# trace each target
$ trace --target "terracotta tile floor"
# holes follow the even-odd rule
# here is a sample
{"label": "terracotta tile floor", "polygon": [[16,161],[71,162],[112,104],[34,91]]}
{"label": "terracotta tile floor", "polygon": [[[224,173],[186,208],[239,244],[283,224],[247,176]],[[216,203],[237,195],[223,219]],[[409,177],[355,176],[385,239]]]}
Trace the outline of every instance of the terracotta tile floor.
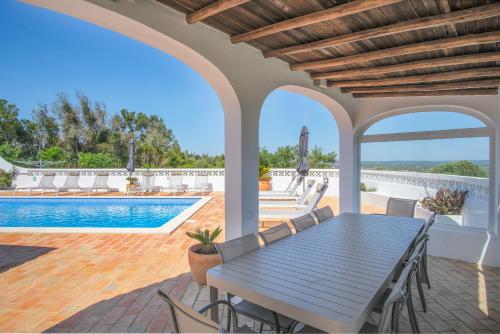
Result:
{"label": "terracotta tile floor", "polygon": [[[222,194],[213,194],[213,200],[170,235],[96,234],[36,234],[0,233],[0,332],[157,332],[170,331],[168,312],[165,305],[155,294],[160,287],[183,299],[185,303],[198,307],[206,303],[208,299],[206,289],[193,281],[189,272],[186,253],[192,242],[185,237],[185,232],[196,227],[215,227],[224,223],[224,207]],[[430,272],[432,289],[427,290],[429,313],[423,313],[417,301],[418,315],[422,332],[500,332],[500,269],[481,267],[471,264],[439,258],[430,258]],[[326,198],[323,204],[330,204],[338,208],[335,198]],[[365,207],[364,211],[376,212],[381,209]],[[407,322],[403,321],[402,329],[408,330]]]}

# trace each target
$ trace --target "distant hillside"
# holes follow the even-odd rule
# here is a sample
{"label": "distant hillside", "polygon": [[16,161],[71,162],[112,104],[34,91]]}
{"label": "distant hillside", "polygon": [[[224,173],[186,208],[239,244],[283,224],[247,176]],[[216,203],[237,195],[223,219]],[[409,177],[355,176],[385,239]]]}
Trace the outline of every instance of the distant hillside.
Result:
{"label": "distant hillside", "polygon": [[[376,170],[395,171],[402,171],[425,172],[430,172],[431,168],[455,161],[363,161],[361,163],[362,169]],[[489,160],[472,160],[473,163],[479,166],[487,173],[488,172]]]}

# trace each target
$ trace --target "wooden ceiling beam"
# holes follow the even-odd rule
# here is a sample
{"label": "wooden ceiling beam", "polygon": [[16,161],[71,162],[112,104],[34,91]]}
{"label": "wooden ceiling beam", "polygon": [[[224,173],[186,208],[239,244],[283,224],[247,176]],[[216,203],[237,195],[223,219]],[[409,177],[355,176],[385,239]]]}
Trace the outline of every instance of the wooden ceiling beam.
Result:
{"label": "wooden ceiling beam", "polygon": [[473,89],[451,90],[432,91],[418,92],[407,92],[403,93],[399,92],[372,93],[364,94],[366,93],[358,94],[353,94],[353,98],[370,98],[393,97],[400,97],[423,96],[443,96],[452,95],[456,96],[471,95],[498,95],[498,88],[490,88],[488,89]]}
{"label": "wooden ceiling beam", "polygon": [[371,9],[399,2],[403,0],[355,0],[350,2],[330,8],[278,22],[247,32],[237,35],[231,36],[231,43],[237,43],[246,42],[288,30],[294,29],[313,24],[336,19],[342,17],[354,14]]}
{"label": "wooden ceiling beam", "polygon": [[425,83],[439,81],[456,80],[472,78],[482,78],[500,76],[500,67],[486,67],[484,68],[477,68],[429,74],[388,78],[383,79],[363,80],[337,81],[328,81],[328,87],[341,87],[345,88],[350,87],[364,87],[383,86],[398,85],[416,83]]}
{"label": "wooden ceiling beam", "polygon": [[263,52],[264,58],[277,57],[315,50],[358,41],[373,38],[381,37],[394,34],[424,29],[470,21],[492,17],[500,15],[500,3],[494,3],[486,5],[434,16],[420,18],[408,21],[399,22],[394,24],[365,30],[312,42]]}
{"label": "wooden ceiling beam", "polygon": [[355,69],[329,72],[312,74],[310,76],[312,80],[323,79],[342,79],[351,78],[354,76],[368,76],[402,72],[412,70],[438,67],[443,66],[449,66],[471,64],[475,64],[487,62],[495,62],[500,61],[500,51],[495,52],[491,52],[456,56],[450,57],[434,58],[398,64],[385,66]]}
{"label": "wooden ceiling beam", "polygon": [[356,64],[364,62],[399,56],[439,50],[451,48],[500,42],[500,31],[493,31],[478,34],[474,34],[450,38],[429,41],[373,51],[354,55],[316,61],[297,63],[290,66],[291,70],[309,70],[348,65]]}
{"label": "wooden ceiling beam", "polygon": [[186,16],[186,21],[189,25],[199,21],[203,20],[209,17],[217,14],[221,12],[240,5],[250,1],[251,0],[218,0]]}
{"label": "wooden ceiling beam", "polygon": [[372,93],[395,92],[419,92],[423,91],[446,90],[464,89],[487,88],[497,88],[500,84],[500,77],[495,79],[491,79],[460,82],[443,83],[425,84],[416,84],[396,86],[363,87],[358,87],[342,88],[341,93]]}

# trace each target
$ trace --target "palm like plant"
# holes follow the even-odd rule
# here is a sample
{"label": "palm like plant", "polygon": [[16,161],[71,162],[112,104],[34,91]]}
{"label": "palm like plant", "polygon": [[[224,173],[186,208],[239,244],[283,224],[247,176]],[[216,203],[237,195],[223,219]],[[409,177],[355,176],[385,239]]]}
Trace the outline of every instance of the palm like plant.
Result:
{"label": "palm like plant", "polygon": [[222,230],[219,226],[213,231],[211,233],[209,229],[202,230],[199,228],[196,229],[195,232],[186,232],[187,236],[200,242],[201,246],[198,252],[202,254],[216,254],[217,252],[214,243],[215,239],[221,234]]}

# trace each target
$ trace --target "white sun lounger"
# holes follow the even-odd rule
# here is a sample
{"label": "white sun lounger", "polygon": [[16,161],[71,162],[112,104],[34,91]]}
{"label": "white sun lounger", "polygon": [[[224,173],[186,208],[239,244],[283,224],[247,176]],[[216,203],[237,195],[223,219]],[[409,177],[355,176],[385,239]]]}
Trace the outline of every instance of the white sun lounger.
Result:
{"label": "white sun lounger", "polygon": [[318,183],[316,187],[316,190],[308,205],[304,208],[275,210],[260,210],[259,215],[259,221],[272,220],[286,219],[290,219],[298,217],[306,214],[310,214],[315,209],[322,198],[328,187],[328,184]]}
{"label": "white sun lounger", "polygon": [[83,189],[79,186],[78,181],[79,183],[80,174],[77,172],[70,172],[67,176],[64,183],[62,187],[57,187],[57,191],[56,196],[61,192],[68,192],[73,189],[73,195],[75,195],[77,191]]}
{"label": "white sun lounger", "polygon": [[95,177],[93,184],[91,187],[82,188],[80,189],[88,191],[88,195],[90,195],[93,190],[96,190],[96,192],[100,190],[106,190],[104,191],[108,192],[112,191],[117,189],[115,189],[110,187],[107,183],[109,177],[109,173],[98,173]]}
{"label": "white sun lounger", "polygon": [[299,197],[297,194],[299,186],[301,185],[304,180],[304,177],[300,176],[299,175],[296,182],[291,188],[288,192],[269,191],[259,192],[259,199],[265,199],[263,200],[274,199],[298,199]]}
{"label": "white sun lounger", "polygon": [[203,196],[206,192],[212,192],[213,190],[213,184],[208,182],[208,174],[206,173],[202,173],[198,174],[198,172],[195,176],[195,182],[194,187],[190,188],[191,191],[196,191],[201,192]]}
{"label": "white sun lounger", "polygon": [[177,192],[187,192],[188,190],[188,185],[182,183],[183,179],[183,178],[182,174],[178,173],[172,173],[169,178],[169,185],[166,187],[162,187],[161,186],[160,191],[168,191],[173,192],[175,197]]}
{"label": "white sun lounger", "polygon": [[312,179],[307,180],[307,185],[303,193],[300,198],[296,199],[286,200],[263,200],[259,201],[259,208],[274,208],[278,207],[283,208],[305,208],[307,203],[308,197],[316,181]]}
{"label": "white sun lounger", "polygon": [[133,189],[129,189],[129,190],[126,195],[129,195],[133,193],[140,193],[143,197],[145,192],[158,192],[160,191],[160,187],[154,185],[156,177],[157,176],[153,173],[149,174],[144,174],[141,181],[141,185],[140,186]]}
{"label": "white sun lounger", "polygon": [[53,183],[55,177],[55,173],[47,173],[42,175],[39,182],[36,186],[30,187],[16,187],[14,190],[14,195],[15,197],[17,191],[20,190],[28,190],[29,192],[29,196],[31,196],[33,190],[41,190],[42,196],[46,190],[52,190],[58,192],[57,188]]}

